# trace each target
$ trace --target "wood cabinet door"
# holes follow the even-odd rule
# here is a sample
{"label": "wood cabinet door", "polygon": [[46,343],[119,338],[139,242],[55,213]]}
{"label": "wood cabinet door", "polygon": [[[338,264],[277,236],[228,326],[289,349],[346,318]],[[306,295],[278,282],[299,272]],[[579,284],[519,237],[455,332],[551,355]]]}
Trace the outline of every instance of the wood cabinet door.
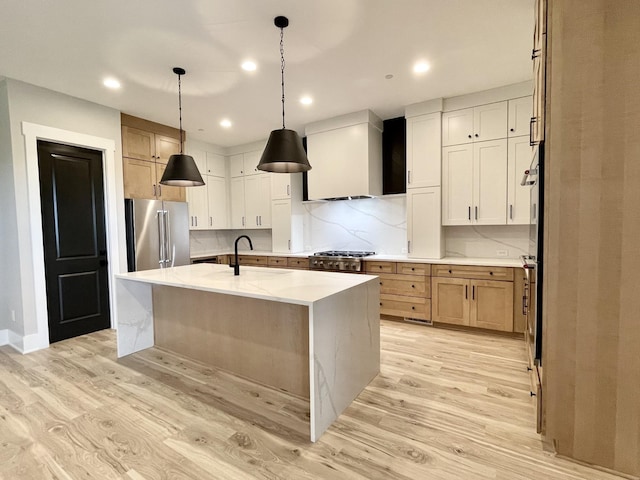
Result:
{"label": "wood cabinet door", "polygon": [[124,157],[123,164],[124,198],[156,199],[156,164],[152,161],[147,161]]}
{"label": "wood cabinet door", "polygon": [[474,120],[474,108],[465,109],[442,113],[442,146],[447,146],[456,145],[473,142]]}
{"label": "wood cabinet door", "polygon": [[443,148],[442,161],[442,225],[468,225],[472,223],[472,215],[474,180],[474,144],[467,144]]}
{"label": "wood cabinet door", "polygon": [[507,197],[507,139],[483,142],[474,144],[473,173],[474,180],[473,195],[473,210],[471,214],[473,223],[484,225],[506,225]]}
{"label": "wood cabinet door", "polygon": [[432,277],[432,320],[439,322],[461,325],[469,325],[469,280],[453,278],[444,278]]}
{"label": "wood cabinet door", "polygon": [[509,282],[478,280],[470,280],[471,296],[470,325],[476,327],[495,330],[506,331],[513,331],[513,283]]}
{"label": "wood cabinet door", "polygon": [[441,114],[438,112],[431,114],[418,116],[407,119],[406,142],[407,182],[407,188],[414,188],[440,186],[441,182],[441,141],[442,137],[441,130]]}
{"label": "wood cabinet door", "polygon": [[[122,153],[123,157],[152,162],[155,160],[155,137],[153,133],[127,126],[122,126]],[[137,197],[140,198],[148,198],[146,197]]]}
{"label": "wood cabinet door", "polygon": [[507,137],[507,131],[508,105],[507,101],[495,103],[474,107],[473,112],[474,118],[473,122],[474,128],[473,141],[483,141],[501,139]]}
{"label": "wood cabinet door", "polygon": [[507,224],[513,224],[528,225],[530,222],[530,201],[531,187],[527,185],[521,185],[521,181],[525,170],[530,167],[534,147],[530,147],[529,136],[523,137],[517,137],[508,139],[508,178],[507,182],[508,186]]}
{"label": "wood cabinet door", "polygon": [[511,100],[508,101],[508,137],[529,136],[529,125],[533,107],[533,100],[531,96],[527,96]]}
{"label": "wood cabinet door", "polygon": [[159,183],[166,168],[166,163],[155,163],[156,171],[156,176],[157,182],[156,187],[158,195],[158,199],[169,201],[177,201],[182,202],[186,201],[186,192],[184,187],[179,187],[163,185]]}
{"label": "wood cabinet door", "polygon": [[180,143],[179,139],[155,134],[155,151],[156,161],[160,163],[167,164],[170,156],[176,154],[180,152]]}
{"label": "wood cabinet door", "polygon": [[224,229],[228,228],[229,221],[227,193],[227,186],[226,179],[222,177],[217,177],[206,175],[204,178],[207,183],[207,193],[208,215],[207,224],[209,229]]}

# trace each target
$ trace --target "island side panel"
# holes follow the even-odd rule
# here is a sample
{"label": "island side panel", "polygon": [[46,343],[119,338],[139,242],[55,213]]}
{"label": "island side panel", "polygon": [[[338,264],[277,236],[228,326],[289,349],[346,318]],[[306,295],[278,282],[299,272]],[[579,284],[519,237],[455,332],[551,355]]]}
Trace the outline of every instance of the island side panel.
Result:
{"label": "island side panel", "polygon": [[311,380],[311,440],[315,442],[322,434],[353,401],[380,371],[380,324],[379,301],[379,280],[375,279],[316,302],[312,305],[310,313],[310,336],[311,354],[309,367]]}
{"label": "island side panel", "polygon": [[308,343],[308,307],[280,302],[173,287],[154,285],[153,298],[155,321],[155,344],[168,350],[247,378],[253,381],[289,392],[304,398],[309,398]]}
{"label": "island side panel", "polygon": [[117,358],[154,346],[154,335],[152,289],[151,284],[116,278],[115,284],[116,288],[116,317],[117,339]]}

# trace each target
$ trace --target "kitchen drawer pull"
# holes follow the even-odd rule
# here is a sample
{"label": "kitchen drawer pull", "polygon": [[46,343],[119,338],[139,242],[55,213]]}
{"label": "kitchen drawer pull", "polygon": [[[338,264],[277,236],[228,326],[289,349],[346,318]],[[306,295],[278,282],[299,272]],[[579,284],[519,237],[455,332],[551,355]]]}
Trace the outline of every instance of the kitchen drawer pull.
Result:
{"label": "kitchen drawer pull", "polygon": [[468,287],[469,286],[465,285],[465,299],[468,299]]}
{"label": "kitchen drawer pull", "polygon": [[411,310],[415,310],[415,306],[410,307],[413,309]]}
{"label": "kitchen drawer pull", "polygon": [[489,275],[493,276],[494,273],[491,271],[490,270]]}
{"label": "kitchen drawer pull", "polygon": [[415,285],[411,285],[411,288],[415,288]]}
{"label": "kitchen drawer pull", "polygon": [[449,268],[448,273],[451,274],[452,272],[451,268],[450,270]]}

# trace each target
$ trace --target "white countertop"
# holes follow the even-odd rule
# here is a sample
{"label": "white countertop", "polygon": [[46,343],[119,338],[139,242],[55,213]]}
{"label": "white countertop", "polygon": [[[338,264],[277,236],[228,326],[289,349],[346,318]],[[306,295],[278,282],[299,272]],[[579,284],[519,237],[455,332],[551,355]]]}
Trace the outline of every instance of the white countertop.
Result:
{"label": "white countertop", "polygon": [[[362,258],[365,260],[375,260],[399,262],[463,265],[503,267],[522,267],[521,259],[503,258],[456,257],[445,257],[437,259],[433,258],[429,259],[425,258],[411,258],[406,255],[395,255],[379,254]],[[250,250],[239,251],[239,255],[281,256],[288,257],[300,257],[305,258],[311,256],[315,252],[288,253],[290,254]],[[233,255],[233,252],[224,252],[220,253],[191,255],[191,259],[196,259],[207,258],[219,255]]]}
{"label": "white countertop", "polygon": [[371,275],[273,268],[240,266],[240,276],[234,276],[233,269],[226,265],[206,264],[194,264],[184,266],[127,273],[114,275],[118,278],[132,281],[199,290],[303,305],[310,305],[317,301],[353,287],[378,278]]}

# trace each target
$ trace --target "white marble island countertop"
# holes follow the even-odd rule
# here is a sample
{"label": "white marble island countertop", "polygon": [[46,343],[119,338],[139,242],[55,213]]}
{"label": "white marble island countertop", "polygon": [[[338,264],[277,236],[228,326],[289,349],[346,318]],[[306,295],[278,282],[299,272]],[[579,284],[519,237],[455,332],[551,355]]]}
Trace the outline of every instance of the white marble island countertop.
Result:
{"label": "white marble island countertop", "polygon": [[376,277],[371,275],[338,273],[334,272],[281,269],[246,266],[240,266],[240,276],[234,276],[233,269],[225,265],[202,263],[169,268],[119,274],[115,276],[121,279],[145,283],[192,289],[302,305],[308,305],[348,289],[366,283]]}

